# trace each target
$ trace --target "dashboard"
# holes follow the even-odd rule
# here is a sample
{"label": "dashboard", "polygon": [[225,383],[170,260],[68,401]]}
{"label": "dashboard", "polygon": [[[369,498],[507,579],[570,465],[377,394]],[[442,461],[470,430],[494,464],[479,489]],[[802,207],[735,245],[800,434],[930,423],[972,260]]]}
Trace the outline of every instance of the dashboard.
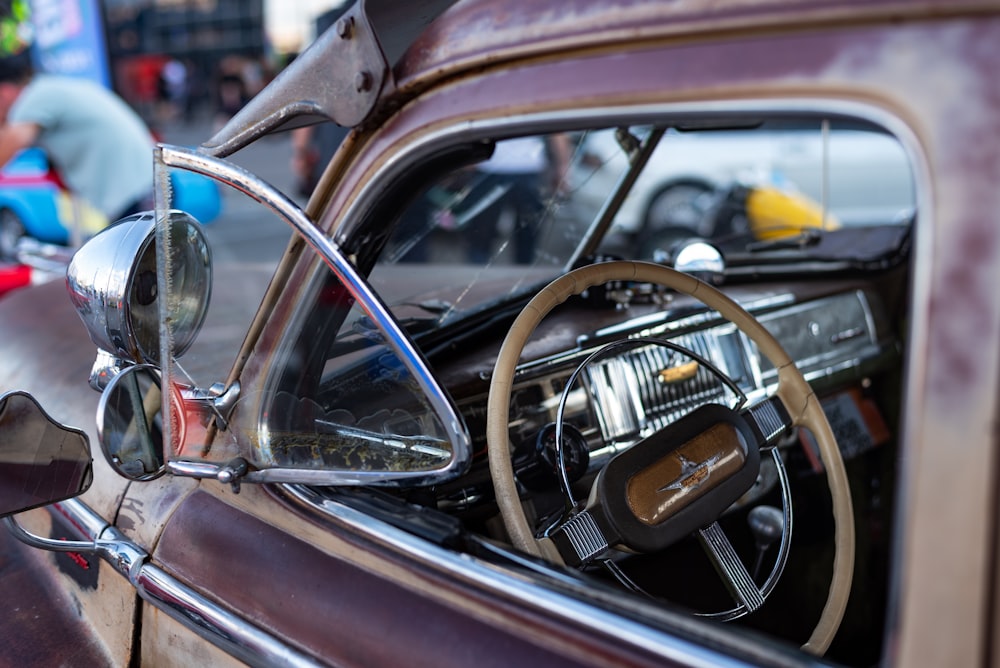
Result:
{"label": "dashboard", "polygon": [[[554,450],[554,425],[562,414],[564,443],[573,456],[574,479],[598,472],[613,456],[702,405],[715,402],[733,407],[746,400],[750,405],[764,399],[777,382],[777,371],[748,338],[731,323],[704,309],[663,308],[617,315],[617,322],[604,322],[569,341],[566,332],[574,328],[554,324],[550,334],[541,333],[550,348],[562,340],[564,348],[523,361],[518,368],[510,407],[510,430],[518,479],[544,488],[545,483],[536,481],[530,454]],[[889,327],[885,307],[876,291],[852,286],[832,293],[803,298],[790,292],[759,294],[740,301],[779,341],[823,401],[846,458],[873,446],[884,429],[875,425],[854,389],[864,384],[868,376],[898,364],[899,346]],[[478,452],[485,447],[486,396],[480,394],[458,402]],[[596,316],[552,314],[555,320],[600,321]],[[802,437],[808,453],[809,435]]]}

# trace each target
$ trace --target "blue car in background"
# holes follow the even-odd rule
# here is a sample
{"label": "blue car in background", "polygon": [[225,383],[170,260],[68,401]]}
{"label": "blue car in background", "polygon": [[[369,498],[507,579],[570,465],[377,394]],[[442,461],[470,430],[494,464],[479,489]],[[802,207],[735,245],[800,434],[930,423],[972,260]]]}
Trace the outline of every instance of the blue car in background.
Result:
{"label": "blue car in background", "polygon": [[[109,223],[103,216],[70,193],[42,149],[30,148],[19,153],[0,172],[0,261],[11,261],[15,259],[18,240],[26,236],[44,243],[67,246],[72,244],[75,229],[81,239],[91,235]],[[216,183],[206,178],[187,172],[173,171],[172,175],[174,198],[173,204],[190,212],[203,224],[213,221],[221,213],[221,197]]]}

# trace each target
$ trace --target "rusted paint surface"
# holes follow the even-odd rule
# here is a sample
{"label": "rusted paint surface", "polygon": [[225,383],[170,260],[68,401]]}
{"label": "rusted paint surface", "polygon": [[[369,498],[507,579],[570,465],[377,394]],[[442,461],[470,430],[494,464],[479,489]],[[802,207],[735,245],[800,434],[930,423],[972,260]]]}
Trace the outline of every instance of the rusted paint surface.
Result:
{"label": "rusted paint surface", "polygon": [[176,508],[186,496],[199,486],[199,480],[168,475],[149,482],[130,485],[118,513],[115,523],[122,533],[146,549],[152,549],[158,540],[164,525]]}
{"label": "rusted paint surface", "polygon": [[[68,299],[63,281],[55,281],[7,295],[0,302],[0,392],[18,388],[31,392],[54,419],[84,430],[90,438],[94,467],[94,483],[81,499],[110,523],[114,518],[129,482],[112,471],[97,446],[95,414],[100,395],[89,387],[88,380],[97,349]],[[11,605],[29,606],[43,623],[44,643],[53,643],[53,653],[71,643],[80,652],[81,663],[75,664],[71,653],[66,660],[67,665],[125,665],[131,651],[136,592],[129,583],[95,555],[55,554],[18,545],[24,569],[18,576],[0,573],[1,599]],[[81,539],[50,518],[48,510],[38,510],[20,518],[28,523],[28,529],[47,537]],[[4,615],[6,634],[13,641],[38,642],[39,637],[24,620],[8,624]],[[27,585],[17,581],[41,578],[33,586],[47,590],[34,598],[22,593]],[[53,654],[53,660],[37,663],[17,661],[8,665],[63,665]],[[111,657],[91,663],[85,659],[99,652],[105,652]],[[14,540],[2,528],[2,541]],[[52,628],[66,629],[64,635],[53,633]]]}
{"label": "rusted paint surface", "polygon": [[[553,626],[537,615],[512,607],[497,596],[490,598],[456,583],[397,562],[392,568],[408,570],[411,578],[423,581],[423,590],[440,592],[430,597],[379,575],[380,563],[390,557],[369,542],[358,543],[365,560],[358,563],[326,553],[201,491],[190,496],[168,525],[155,556],[165,569],[255,623],[331,664],[350,666],[394,665],[446,667],[531,665],[664,665],[617,642]],[[481,616],[460,611],[445,601],[456,596],[481,609]],[[482,616],[505,618],[504,628],[485,622]],[[552,648],[573,646],[574,656],[562,655]]]}
{"label": "rusted paint surface", "polygon": [[245,668],[246,664],[203,640],[163,611],[146,604],[143,608],[142,628],[144,636],[140,648],[142,655],[140,665],[158,668],[190,668],[195,667],[228,668]]}
{"label": "rusted paint surface", "polygon": [[16,389],[30,392],[53,419],[84,431],[88,435],[94,453],[94,483],[82,499],[103,517],[113,518],[128,482],[110,469],[100,453],[97,443],[95,415],[100,395],[89,387],[88,381],[97,350],[69,299],[64,281],[55,281],[11,293],[0,301],[0,393]]}
{"label": "rusted paint surface", "polygon": [[903,665],[926,664],[972,665],[979,662],[991,636],[987,613],[996,561],[991,531],[995,521],[996,428],[1000,327],[1000,230],[996,223],[1000,194],[996,188],[1000,157],[995,142],[1000,133],[1000,90],[994,69],[1000,55],[1000,24],[994,19],[945,26],[898,53],[881,54],[886,71],[907,84],[907,107],[927,158],[932,187],[916,229],[908,377],[904,418],[905,494],[901,507],[900,661]]}
{"label": "rusted paint surface", "polygon": [[690,39],[726,33],[745,34],[762,31],[799,30],[807,26],[853,25],[990,11],[996,7],[990,0],[959,1],[939,0],[713,0],[709,2],[690,0],[616,0],[609,2],[574,0],[550,4],[524,0],[510,4],[485,1],[458,3],[418,39],[394,70],[400,88],[423,87],[422,79],[434,79],[446,74],[505,60],[553,54],[565,49],[613,47],[620,48],[621,44],[673,36]]}
{"label": "rusted paint surface", "polygon": [[0,599],[0,617],[3,621],[2,641],[0,645],[0,664],[7,666],[112,666],[117,664],[105,651],[103,646],[82,614],[80,602],[58,583],[49,562],[55,556],[23,545],[3,528],[0,532],[0,580],[4,592]]}

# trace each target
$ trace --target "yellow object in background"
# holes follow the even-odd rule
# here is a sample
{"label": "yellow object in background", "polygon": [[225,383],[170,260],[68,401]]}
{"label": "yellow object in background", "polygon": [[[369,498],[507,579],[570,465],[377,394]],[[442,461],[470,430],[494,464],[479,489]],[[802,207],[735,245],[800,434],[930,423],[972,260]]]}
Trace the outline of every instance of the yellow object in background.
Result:
{"label": "yellow object in background", "polygon": [[109,222],[106,216],[83,199],[62,189],[56,197],[56,206],[58,218],[68,228],[71,238],[78,235],[80,239],[89,238],[107,226]]}
{"label": "yellow object in background", "polygon": [[810,229],[833,230],[840,228],[840,222],[828,211],[824,214],[821,206],[811,199],[801,193],[788,191],[772,186],[755,186],[748,191],[745,206],[751,232],[756,240],[767,240],[793,236]]}

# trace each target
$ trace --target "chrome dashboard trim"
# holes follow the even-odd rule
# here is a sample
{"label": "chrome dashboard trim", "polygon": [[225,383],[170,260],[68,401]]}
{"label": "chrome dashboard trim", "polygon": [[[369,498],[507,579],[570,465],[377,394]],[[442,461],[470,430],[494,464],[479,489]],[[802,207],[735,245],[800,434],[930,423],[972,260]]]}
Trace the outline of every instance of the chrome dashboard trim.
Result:
{"label": "chrome dashboard trim", "polygon": [[334,242],[315,226],[303,210],[288,197],[266,182],[238,165],[186,148],[161,144],[155,148],[157,159],[166,165],[202,174],[240,191],[272,210],[306,241],[348,290],[358,305],[385,335],[389,346],[413,375],[442,424],[455,449],[451,460],[446,466],[431,473],[426,471],[414,472],[311,470],[305,476],[302,469],[269,468],[249,473],[243,480],[247,482],[307,482],[311,484],[363,484],[404,480],[413,484],[440,481],[465,472],[471,460],[472,446],[462,419],[447,393],[441,388],[422,357],[413,348],[408,338],[381,299],[360,275]]}
{"label": "chrome dashboard trim", "polygon": [[[570,420],[586,436],[590,449],[590,472],[600,469],[610,458],[699,404],[730,397],[721,384],[711,385],[701,372],[673,390],[663,389],[648,378],[672,363],[654,350],[641,347],[624,355],[617,363],[614,358],[603,361],[601,369],[586,375],[574,391],[577,403]],[[595,351],[616,341],[656,338],[669,340],[702,355],[734,379],[750,402],[759,401],[775,390],[778,373],[761,359],[755,345],[732,324],[709,310],[704,310],[668,322],[669,313],[642,316],[579,339],[589,344],[519,366],[514,392],[535,391],[548,398],[552,386],[566,384],[574,368]],[[836,335],[843,326],[859,332],[830,349],[814,355],[812,339],[791,348],[783,343],[806,379],[818,392],[858,380],[889,362],[898,348],[878,330],[872,304],[864,291],[853,289],[798,302],[789,294],[779,294],[746,302],[763,324],[783,322],[785,332],[798,332],[800,323],[812,322],[812,314],[841,313],[832,323],[824,319],[822,336]],[[557,419],[548,402],[539,403],[541,417],[549,421]],[[533,431],[510,424],[519,437],[533,437]],[[474,396],[461,402],[467,410],[483,398]],[[800,359],[795,351],[810,353]]]}

